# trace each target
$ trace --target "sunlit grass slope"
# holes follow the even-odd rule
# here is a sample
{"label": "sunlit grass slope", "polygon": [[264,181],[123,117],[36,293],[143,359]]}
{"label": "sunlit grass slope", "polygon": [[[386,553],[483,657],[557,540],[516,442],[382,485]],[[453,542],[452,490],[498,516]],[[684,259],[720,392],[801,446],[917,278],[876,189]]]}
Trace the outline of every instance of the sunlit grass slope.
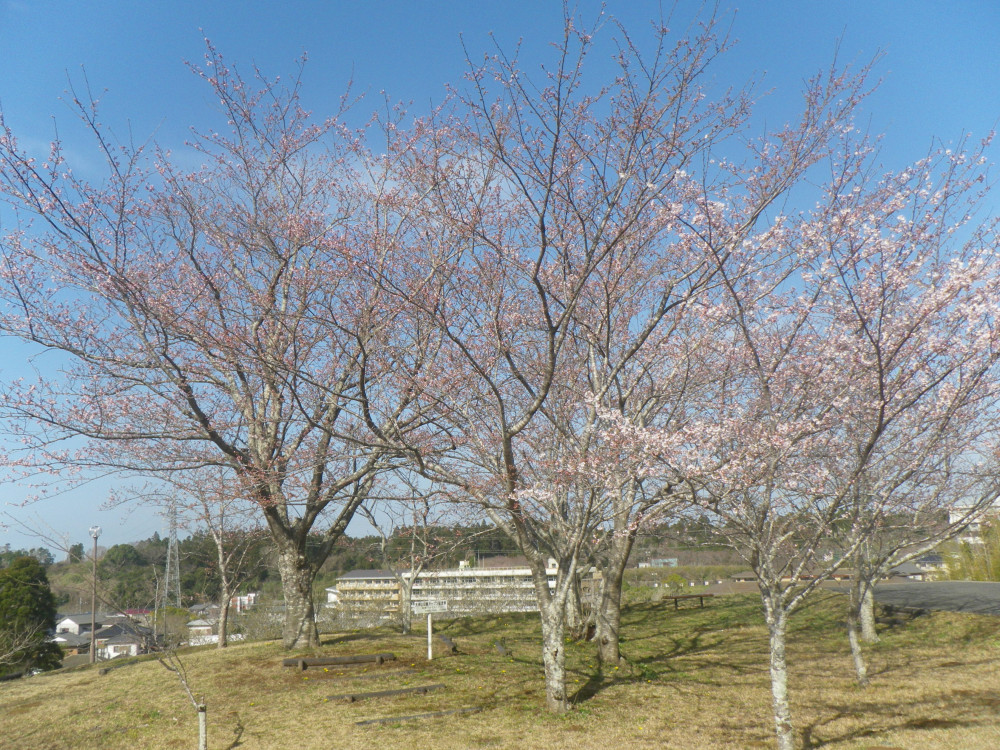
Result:
{"label": "sunlit grass slope", "polygon": [[[287,654],[273,642],[181,654],[192,690],[208,702],[209,748],[520,748],[744,748],[772,746],[765,631],[754,597],[715,598],[705,609],[658,604],[633,606],[625,615],[623,652],[628,660],[617,669],[599,669],[589,643],[566,644],[575,709],[563,717],[545,714],[537,618],[529,616],[463,619],[436,624],[459,646],[459,654],[440,654],[428,663],[424,633],[406,637],[388,631],[328,635],[316,656],[392,652],[399,658],[382,666],[299,670],[280,666]],[[808,748],[1000,748],[1000,618],[938,613],[883,631],[881,642],[871,649],[873,685],[865,691],[854,686],[843,628],[840,595],[827,594],[796,615],[789,654],[793,708],[801,742]],[[0,684],[0,746],[12,750],[48,748],[196,748],[198,719],[176,676],[152,659],[101,674],[93,668]],[[438,683],[446,686],[431,693],[349,702],[328,697]],[[361,720],[478,707],[480,712],[358,727]],[[502,639],[509,653],[501,656],[494,644]]]}

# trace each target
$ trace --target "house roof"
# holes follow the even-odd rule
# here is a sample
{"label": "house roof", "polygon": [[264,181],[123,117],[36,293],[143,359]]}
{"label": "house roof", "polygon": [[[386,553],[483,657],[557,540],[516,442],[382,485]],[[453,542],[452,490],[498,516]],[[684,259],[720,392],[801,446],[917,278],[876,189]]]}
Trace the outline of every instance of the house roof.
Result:
{"label": "house roof", "polygon": [[187,623],[187,628],[200,627],[212,627],[212,623],[204,619],[197,619]]}
{"label": "house roof", "polygon": [[150,635],[152,631],[148,628],[131,623],[126,621],[117,623],[100,629],[95,633],[95,637],[102,640],[115,638],[120,635],[127,635],[140,638]]}
{"label": "house roof", "polygon": [[896,566],[890,571],[891,575],[909,576],[914,575],[921,575],[926,573],[925,569],[913,562],[907,562]]}
{"label": "house roof", "polygon": [[[80,613],[57,614],[57,623],[69,620],[78,625],[90,625],[92,617],[90,612]],[[111,618],[113,616],[106,613],[96,613],[93,618],[99,624]]]}
{"label": "house roof", "polygon": [[69,632],[63,632],[54,634],[51,641],[64,644],[70,647],[77,647],[90,644],[90,635],[79,635]]}

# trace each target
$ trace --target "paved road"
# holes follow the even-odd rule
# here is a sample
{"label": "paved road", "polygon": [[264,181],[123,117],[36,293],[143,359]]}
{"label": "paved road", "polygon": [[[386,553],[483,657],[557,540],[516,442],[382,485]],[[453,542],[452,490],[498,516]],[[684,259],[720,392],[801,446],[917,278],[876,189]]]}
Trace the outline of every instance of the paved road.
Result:
{"label": "paved road", "polygon": [[1000,615],[1000,583],[986,582],[939,581],[941,582],[917,582],[898,584],[878,584],[875,589],[875,598],[878,603],[931,609],[994,615]]}

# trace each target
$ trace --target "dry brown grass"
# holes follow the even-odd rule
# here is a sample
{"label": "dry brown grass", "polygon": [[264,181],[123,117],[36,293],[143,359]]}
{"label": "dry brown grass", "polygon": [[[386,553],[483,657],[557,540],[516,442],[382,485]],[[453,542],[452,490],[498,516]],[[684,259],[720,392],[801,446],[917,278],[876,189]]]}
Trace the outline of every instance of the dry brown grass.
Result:
{"label": "dry brown grass", "polygon": [[[545,714],[536,619],[531,617],[466,619],[440,624],[458,643],[462,653],[425,661],[425,636],[405,637],[388,632],[325,637],[321,655],[394,651],[400,660],[378,667],[299,671],[279,666],[285,654],[277,644],[249,644],[182,655],[194,690],[208,697],[210,748],[522,748],[748,748],[772,746],[765,638],[757,601],[748,596],[717,599],[704,609],[643,604],[627,611],[623,649],[629,661],[616,670],[599,671],[590,644],[567,644],[576,708],[564,717]],[[886,632],[871,653],[873,685],[864,691],[853,684],[837,595],[828,594],[797,615],[789,653],[793,707],[802,745],[813,748],[1000,748],[1000,618],[937,613]],[[187,748],[196,746],[196,716],[173,675],[153,660],[101,675],[91,668],[0,684],[0,746],[12,750],[47,748]],[[324,700],[326,696],[440,682],[447,688],[432,693],[350,703]],[[367,727],[355,726],[356,720],[482,706],[482,713]],[[492,643],[503,636],[513,656],[499,657]]]}

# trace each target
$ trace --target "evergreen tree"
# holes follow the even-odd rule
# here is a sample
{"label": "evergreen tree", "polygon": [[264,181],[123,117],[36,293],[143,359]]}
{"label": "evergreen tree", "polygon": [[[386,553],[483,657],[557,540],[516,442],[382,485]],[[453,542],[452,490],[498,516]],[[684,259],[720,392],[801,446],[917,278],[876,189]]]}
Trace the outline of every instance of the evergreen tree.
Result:
{"label": "evergreen tree", "polygon": [[60,666],[61,652],[57,645],[47,640],[49,633],[54,630],[56,617],[56,605],[44,567],[35,557],[25,556],[16,559],[7,567],[0,571],[0,673],[28,669],[52,669]]}

